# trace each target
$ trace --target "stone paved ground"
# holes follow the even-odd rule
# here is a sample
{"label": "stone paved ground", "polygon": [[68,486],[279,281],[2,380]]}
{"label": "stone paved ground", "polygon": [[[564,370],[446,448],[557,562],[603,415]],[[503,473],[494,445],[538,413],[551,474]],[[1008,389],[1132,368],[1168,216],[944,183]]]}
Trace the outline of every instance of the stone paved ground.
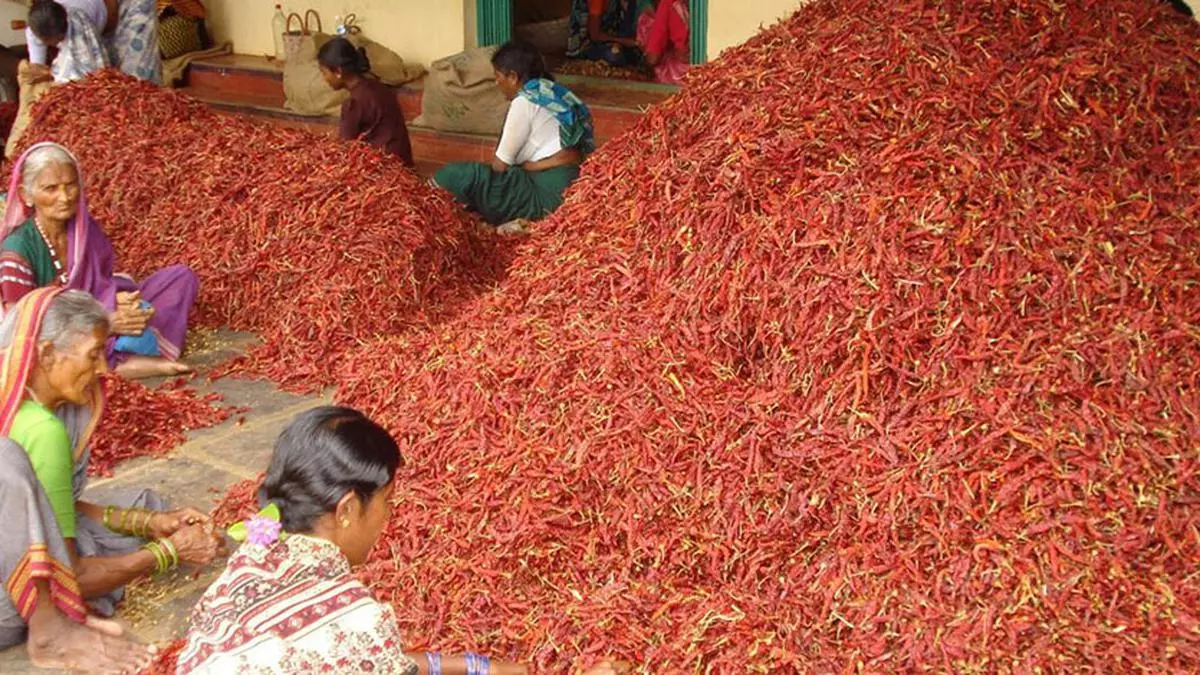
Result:
{"label": "stone paved ground", "polygon": [[[228,378],[210,383],[198,377],[192,384],[203,391],[215,391],[224,395],[226,404],[250,408],[247,412],[212,428],[189,433],[187,442],[165,459],[134,459],[120,466],[112,477],[92,481],[87,492],[91,500],[101,504],[122,491],[151,487],[169,498],[172,504],[196,506],[208,511],[217,496],[229,486],[243,479],[256,477],[266,466],[274,440],[288,420],[298,413],[329,401],[318,397],[301,397],[281,392],[269,383]],[[166,642],[182,635],[190,609],[221,568],[215,564],[212,569],[183,571],[134,587],[117,617],[134,635],[147,642]],[[217,348],[188,359],[201,367],[229,358],[253,342],[252,336],[228,333],[220,335]],[[0,672],[9,675],[54,672],[31,668],[23,646],[0,652]]]}

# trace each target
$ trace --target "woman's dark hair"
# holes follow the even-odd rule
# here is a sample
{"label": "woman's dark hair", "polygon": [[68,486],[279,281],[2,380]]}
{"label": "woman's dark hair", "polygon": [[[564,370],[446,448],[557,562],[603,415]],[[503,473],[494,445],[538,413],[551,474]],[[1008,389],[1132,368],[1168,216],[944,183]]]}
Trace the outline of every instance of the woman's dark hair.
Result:
{"label": "woman's dark hair", "polygon": [[53,0],[35,0],[29,12],[28,19],[28,25],[35,36],[42,40],[60,40],[65,38],[68,31],[68,16],[66,8]]}
{"label": "woman's dark hair", "polygon": [[495,70],[504,73],[513,73],[517,75],[520,82],[525,83],[535,79],[554,79],[549,70],[542,54],[530,46],[513,40],[501,46],[492,58],[491,62]]}
{"label": "woman's dark hair", "polygon": [[1177,11],[1185,15],[1190,17],[1194,16],[1193,11],[1189,5],[1183,0],[1168,0],[1169,4]]}
{"label": "woman's dark hair", "polygon": [[320,517],[335,510],[339,501],[351,491],[365,503],[390,482],[403,462],[397,443],[384,429],[357,410],[343,407],[324,406],[301,413],[291,421],[278,438],[268,470],[259,494],[260,504],[274,503],[280,508],[283,530],[300,533],[310,532]]}
{"label": "woman's dark hair", "polygon": [[370,63],[365,50],[356,47],[347,39],[338,37],[330,40],[321,47],[318,53],[318,63],[327,69],[362,75],[370,73]]}

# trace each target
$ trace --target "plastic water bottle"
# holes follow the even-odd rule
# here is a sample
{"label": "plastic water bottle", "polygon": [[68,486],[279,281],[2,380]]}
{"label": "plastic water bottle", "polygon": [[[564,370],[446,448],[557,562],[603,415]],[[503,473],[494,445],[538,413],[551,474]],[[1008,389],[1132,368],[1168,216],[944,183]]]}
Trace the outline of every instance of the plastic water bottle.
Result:
{"label": "plastic water bottle", "polygon": [[347,33],[347,29],[342,16],[337,14],[334,19],[335,29],[335,34],[341,37],[345,37]]}
{"label": "plastic water bottle", "polygon": [[272,19],[272,30],[274,37],[275,58],[282,61],[285,57],[285,52],[283,35],[286,31],[287,19],[283,11],[281,4],[275,4],[275,13]]}

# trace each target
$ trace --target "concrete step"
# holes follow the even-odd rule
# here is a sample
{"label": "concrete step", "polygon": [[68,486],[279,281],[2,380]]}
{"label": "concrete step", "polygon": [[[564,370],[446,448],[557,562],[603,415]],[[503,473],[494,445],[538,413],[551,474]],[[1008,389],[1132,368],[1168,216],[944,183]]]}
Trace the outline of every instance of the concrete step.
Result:
{"label": "concrete step", "polygon": [[[285,108],[282,64],[266,57],[234,54],[198,60],[189,66],[184,92],[225,112],[268,118],[282,124],[310,129],[323,133],[336,133],[336,117],[315,117],[298,115]],[[593,113],[598,144],[620,134],[635,124],[647,108],[669,97],[677,88],[665,85],[568,76],[561,76],[561,80],[588,104]],[[451,133],[416,126],[412,122],[420,115],[423,86],[420,81],[394,88],[402,111],[409,124],[415,158],[419,164],[443,164],[454,161],[488,161],[498,138],[494,136]]]}

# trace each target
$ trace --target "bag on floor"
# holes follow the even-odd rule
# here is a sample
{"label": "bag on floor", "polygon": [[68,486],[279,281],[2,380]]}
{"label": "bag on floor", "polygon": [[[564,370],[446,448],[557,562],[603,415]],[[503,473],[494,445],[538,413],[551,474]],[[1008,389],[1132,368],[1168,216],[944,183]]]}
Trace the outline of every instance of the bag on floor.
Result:
{"label": "bag on floor", "polygon": [[355,46],[365,50],[371,66],[371,71],[381,83],[391,86],[398,86],[421,79],[427,72],[423,65],[414,63],[407,63],[396,53],[384,46],[360,35],[347,37]]}
{"label": "bag on floor", "polygon": [[442,131],[495,135],[501,132],[509,103],[495,82],[491,59],[497,47],[472,48],[470,50],[434,62],[426,79],[422,99],[422,114],[414,121],[415,125],[428,127]]}
{"label": "bag on floor", "polygon": [[[317,56],[319,47],[331,38],[322,32],[319,15],[313,10],[309,10],[304,17],[300,35],[284,35],[293,39],[285,41],[286,60],[284,66],[284,86],[287,109],[300,115],[323,116],[338,115],[343,102],[348,98],[348,92],[333,90],[325,81],[320,72]],[[316,31],[308,21],[309,17],[315,17]]]}
{"label": "bag on floor", "polygon": [[160,18],[159,25],[159,46],[161,55],[164,60],[174,59],[186,54],[200,51],[202,47],[199,22],[179,14],[174,14],[165,18]]}
{"label": "bag on floor", "polygon": [[27,61],[21,61],[18,67],[18,81],[22,82],[19,92],[19,108],[18,113],[8,137],[5,152],[6,157],[13,158],[16,149],[25,130],[31,122],[33,105],[54,85],[52,80],[34,84],[23,84],[24,76],[29,70],[31,64]]}
{"label": "bag on floor", "polygon": [[423,65],[407,63],[395,52],[363,35],[361,29],[356,23],[356,16],[350,13],[344,19],[345,36],[354,46],[364,50],[370,63],[372,73],[381,83],[391,86],[398,86],[421,79],[427,72]]}

